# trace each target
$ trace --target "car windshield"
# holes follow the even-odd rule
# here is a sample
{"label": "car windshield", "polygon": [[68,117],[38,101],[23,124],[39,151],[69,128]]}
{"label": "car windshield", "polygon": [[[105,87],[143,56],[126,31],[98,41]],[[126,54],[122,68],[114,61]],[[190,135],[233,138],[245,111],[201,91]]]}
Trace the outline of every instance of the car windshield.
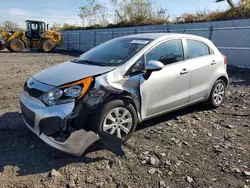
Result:
{"label": "car windshield", "polygon": [[78,59],[73,60],[72,62],[84,64],[91,64],[101,66],[115,66],[123,64],[145,46],[150,42],[152,41],[151,39],[131,38],[117,38],[119,39],[114,39],[98,46],[81,55]]}

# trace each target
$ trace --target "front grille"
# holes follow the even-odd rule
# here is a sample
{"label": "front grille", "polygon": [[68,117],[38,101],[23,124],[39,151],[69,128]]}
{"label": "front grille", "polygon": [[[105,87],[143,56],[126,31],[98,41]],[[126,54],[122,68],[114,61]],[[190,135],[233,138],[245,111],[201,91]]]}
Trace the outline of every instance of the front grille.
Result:
{"label": "front grille", "polygon": [[22,110],[23,117],[26,122],[30,127],[34,128],[35,124],[35,113],[30,110],[24,105],[23,106],[22,102],[20,102],[21,112]]}
{"label": "front grille", "polygon": [[39,98],[44,92],[34,88],[29,88],[27,82],[25,82],[24,87],[24,91],[25,91],[31,96],[35,98]]}

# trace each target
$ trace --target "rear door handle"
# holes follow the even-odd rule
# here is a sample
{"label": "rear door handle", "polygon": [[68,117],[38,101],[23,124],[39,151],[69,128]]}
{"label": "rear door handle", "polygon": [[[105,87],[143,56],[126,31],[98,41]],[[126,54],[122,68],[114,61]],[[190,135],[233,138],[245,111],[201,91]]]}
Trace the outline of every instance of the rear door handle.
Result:
{"label": "rear door handle", "polygon": [[215,65],[216,63],[216,61],[214,59],[211,63],[211,65]]}
{"label": "rear door handle", "polygon": [[187,74],[189,71],[185,68],[179,73],[182,75]]}

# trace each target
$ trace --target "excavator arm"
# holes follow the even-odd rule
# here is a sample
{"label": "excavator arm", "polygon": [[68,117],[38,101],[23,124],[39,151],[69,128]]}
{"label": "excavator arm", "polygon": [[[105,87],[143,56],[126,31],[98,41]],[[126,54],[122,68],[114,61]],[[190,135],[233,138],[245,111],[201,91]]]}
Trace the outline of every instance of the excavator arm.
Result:
{"label": "excavator arm", "polygon": [[[25,35],[25,32],[21,30],[13,31],[6,31],[2,29],[0,31],[0,50],[2,50],[6,48],[10,51],[13,51],[18,52],[18,49],[21,48],[23,48],[19,51],[22,51],[24,47],[27,47],[27,39]],[[12,45],[11,43],[12,41]],[[16,50],[15,48],[16,46]]]}
{"label": "excavator arm", "polygon": [[1,28],[0,33],[4,41],[7,42],[9,37],[9,33],[2,29]]}

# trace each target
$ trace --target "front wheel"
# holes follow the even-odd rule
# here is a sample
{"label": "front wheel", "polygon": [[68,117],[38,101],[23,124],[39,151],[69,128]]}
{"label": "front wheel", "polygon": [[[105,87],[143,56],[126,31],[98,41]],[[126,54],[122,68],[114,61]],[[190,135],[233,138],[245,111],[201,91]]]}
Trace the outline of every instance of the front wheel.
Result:
{"label": "front wheel", "polygon": [[55,47],[54,48],[54,43],[50,40],[45,40],[42,44],[42,50],[45,52],[52,52],[53,51]]}
{"label": "front wheel", "polygon": [[208,100],[207,101],[207,105],[211,108],[215,108],[219,107],[223,103],[225,99],[226,85],[224,81],[219,79],[219,80],[216,81],[214,85],[210,94],[210,96]]}
{"label": "front wheel", "polygon": [[11,52],[22,52],[24,50],[25,46],[23,41],[19,39],[15,38],[17,39],[13,39],[9,42],[9,46],[6,48]]}
{"label": "front wheel", "polygon": [[122,100],[113,100],[103,105],[103,107],[94,115],[95,117],[94,123],[97,128],[98,126],[99,131],[108,133],[116,136],[124,141],[124,142],[127,141],[134,131],[135,131],[137,123],[137,117],[136,112],[132,104]]}
{"label": "front wheel", "polygon": [[14,52],[8,45],[7,48],[10,52]]}

